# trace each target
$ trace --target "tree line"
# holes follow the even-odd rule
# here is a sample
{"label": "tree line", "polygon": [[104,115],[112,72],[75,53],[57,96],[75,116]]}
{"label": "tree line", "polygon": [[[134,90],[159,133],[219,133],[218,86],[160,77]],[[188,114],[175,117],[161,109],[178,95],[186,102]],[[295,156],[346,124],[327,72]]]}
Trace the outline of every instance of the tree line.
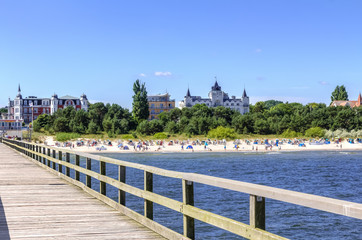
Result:
{"label": "tree line", "polygon": [[[362,129],[362,107],[355,108],[345,107],[330,107],[320,103],[312,103],[305,105],[298,103],[291,103],[271,100],[250,105],[250,112],[243,115],[238,112],[222,106],[211,108],[202,103],[189,108],[180,109],[176,108],[168,112],[159,113],[159,119],[148,121],[148,110],[147,93],[144,82],[142,85],[138,79],[134,84],[133,108],[132,112],[116,104],[106,104],[99,102],[94,104],[90,104],[88,112],[83,110],[77,111],[71,106],[64,109],[59,109],[54,115],[40,115],[33,125],[35,131],[46,130],[52,132],[73,132],[82,134],[87,133],[95,134],[105,131],[110,137],[119,134],[134,133],[144,135],[153,135],[159,132],[166,132],[171,134],[202,135],[207,135],[210,130],[220,127],[229,128],[240,134],[277,134],[288,133],[292,135],[304,135],[309,128],[319,128],[333,131],[339,129],[345,129],[349,131]],[[343,85],[333,92],[331,100],[335,100],[341,97],[349,99]]]}

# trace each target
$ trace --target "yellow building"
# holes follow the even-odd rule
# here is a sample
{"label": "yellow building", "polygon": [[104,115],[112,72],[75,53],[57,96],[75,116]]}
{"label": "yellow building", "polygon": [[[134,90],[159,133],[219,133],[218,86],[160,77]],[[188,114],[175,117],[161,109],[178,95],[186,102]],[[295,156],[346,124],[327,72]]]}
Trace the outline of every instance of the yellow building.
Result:
{"label": "yellow building", "polygon": [[165,94],[163,94],[148,96],[149,110],[149,120],[156,119],[158,119],[158,115],[162,112],[167,112],[175,108],[175,101],[174,99],[170,99],[170,95],[167,93]]}

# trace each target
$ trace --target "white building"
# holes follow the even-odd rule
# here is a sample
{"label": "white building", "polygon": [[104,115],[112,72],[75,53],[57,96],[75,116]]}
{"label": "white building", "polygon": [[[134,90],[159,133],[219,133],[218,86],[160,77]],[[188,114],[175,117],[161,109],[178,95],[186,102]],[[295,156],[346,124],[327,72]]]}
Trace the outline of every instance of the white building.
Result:
{"label": "white building", "polygon": [[223,106],[239,112],[242,114],[249,112],[249,98],[246,93],[245,88],[241,98],[237,98],[233,96],[229,98],[228,94],[222,91],[220,86],[218,84],[216,80],[215,83],[208,95],[208,98],[202,98],[199,96],[191,96],[189,88],[186,95],[183,100],[179,102],[179,108],[191,107],[197,104],[204,104],[207,106],[212,107]]}
{"label": "white building", "polygon": [[9,98],[8,105],[8,119],[22,120],[26,123],[29,123],[36,119],[39,115],[44,114],[54,114],[58,109],[62,109],[68,106],[74,107],[77,111],[82,109],[88,112],[88,101],[86,95],[82,94],[80,98],[67,95],[62,97],[58,97],[55,93],[51,98],[39,98],[35,96],[31,96],[23,98],[21,93],[20,84],[18,88],[18,93],[14,101]]}

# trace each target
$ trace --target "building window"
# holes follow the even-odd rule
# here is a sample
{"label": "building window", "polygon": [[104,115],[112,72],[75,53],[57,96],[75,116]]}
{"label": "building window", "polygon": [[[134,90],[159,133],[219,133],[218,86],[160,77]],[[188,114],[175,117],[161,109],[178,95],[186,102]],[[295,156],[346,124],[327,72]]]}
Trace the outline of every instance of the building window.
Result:
{"label": "building window", "polygon": [[38,113],[38,108],[34,108],[34,113]]}
{"label": "building window", "polygon": [[62,105],[62,100],[59,100],[59,105]]}
{"label": "building window", "polygon": [[28,111],[28,109],[26,108],[24,108],[24,113],[27,113]]}
{"label": "building window", "polygon": [[24,105],[27,105],[27,101],[25,99],[24,101]]}
{"label": "building window", "polygon": [[151,108],[154,108],[155,106],[155,104],[151,104]]}
{"label": "building window", "polygon": [[160,108],[163,108],[164,107],[162,103],[160,104]]}
{"label": "building window", "polygon": [[15,113],[19,113],[19,109],[17,107],[15,110]]}
{"label": "building window", "polygon": [[231,106],[234,106],[234,103],[231,103]]}
{"label": "building window", "polygon": [[164,110],[160,110],[160,113],[164,112],[162,111]]}
{"label": "building window", "polygon": [[155,110],[151,110],[151,114],[155,114]]}
{"label": "building window", "polygon": [[228,102],[227,104],[226,102],[226,106],[229,106]]}
{"label": "building window", "polygon": [[239,103],[235,104],[238,106],[239,106]]}

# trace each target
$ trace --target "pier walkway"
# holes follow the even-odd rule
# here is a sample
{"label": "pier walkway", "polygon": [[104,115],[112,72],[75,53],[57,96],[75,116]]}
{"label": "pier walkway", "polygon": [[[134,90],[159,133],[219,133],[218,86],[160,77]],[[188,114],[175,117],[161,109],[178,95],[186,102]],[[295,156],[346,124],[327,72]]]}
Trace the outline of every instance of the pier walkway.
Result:
{"label": "pier walkway", "polygon": [[25,158],[15,151],[0,143],[0,239],[4,240],[13,239],[165,239],[159,235],[88,194],[77,187],[68,183],[64,180],[49,172]]}

